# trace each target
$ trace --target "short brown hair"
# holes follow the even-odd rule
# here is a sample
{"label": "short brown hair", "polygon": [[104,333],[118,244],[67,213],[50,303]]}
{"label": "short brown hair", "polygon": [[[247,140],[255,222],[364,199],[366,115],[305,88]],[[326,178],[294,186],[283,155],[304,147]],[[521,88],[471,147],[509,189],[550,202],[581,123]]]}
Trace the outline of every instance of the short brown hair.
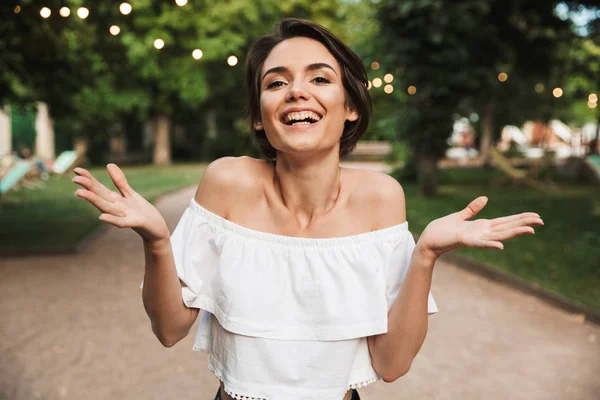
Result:
{"label": "short brown hair", "polygon": [[261,120],[260,100],[261,86],[261,71],[267,57],[275,46],[285,40],[296,37],[307,37],[322,43],[340,64],[342,76],[342,81],[346,95],[346,106],[354,108],[359,118],[355,121],[346,121],[343,133],[340,140],[340,158],[349,155],[354,149],[358,141],[367,129],[372,111],[372,104],[368,89],[368,79],[366,71],[361,60],[354,52],[332,33],[321,25],[303,19],[287,18],[276,25],[273,33],[261,37],[256,40],[250,49],[246,60],[247,102],[247,113],[255,142],[259,150],[267,160],[274,161],[276,157],[276,151],[269,142],[264,131],[254,129],[254,124]]}

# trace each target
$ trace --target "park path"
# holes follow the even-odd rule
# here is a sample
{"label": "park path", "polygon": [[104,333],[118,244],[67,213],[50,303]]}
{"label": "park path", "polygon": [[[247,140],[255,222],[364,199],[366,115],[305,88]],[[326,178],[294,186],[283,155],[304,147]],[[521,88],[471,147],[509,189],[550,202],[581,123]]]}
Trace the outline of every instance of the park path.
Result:
{"label": "park path", "polygon": [[[193,334],[171,349],[164,349],[153,336],[143,308],[139,286],[143,272],[142,242],[133,231],[109,228],[85,250],[75,255],[0,259],[0,400],[60,399],[89,400],[152,399],[212,400],[218,382],[207,369],[207,355],[191,351]],[[439,262],[436,268],[432,290],[441,312],[430,318],[428,337],[410,372],[391,385],[380,382],[360,390],[365,400],[393,400],[489,399],[600,400],[600,327],[548,305],[531,296],[473,274],[444,262]],[[157,205],[173,229],[194,192],[194,187],[160,198]]]}

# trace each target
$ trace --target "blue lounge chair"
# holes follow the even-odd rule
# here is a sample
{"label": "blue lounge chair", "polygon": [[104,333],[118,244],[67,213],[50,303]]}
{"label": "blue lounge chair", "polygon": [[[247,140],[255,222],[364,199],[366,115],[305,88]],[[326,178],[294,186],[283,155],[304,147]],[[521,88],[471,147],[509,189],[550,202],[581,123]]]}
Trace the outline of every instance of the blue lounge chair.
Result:
{"label": "blue lounge chair", "polygon": [[59,156],[54,162],[52,168],[53,173],[61,175],[70,170],[75,164],[79,158],[79,154],[75,151],[63,151]]}
{"label": "blue lounge chair", "polygon": [[36,168],[35,164],[33,162],[25,160],[19,160],[4,174],[0,180],[0,198],[8,192],[8,191],[17,187],[19,183],[22,183],[27,174],[31,171]]}

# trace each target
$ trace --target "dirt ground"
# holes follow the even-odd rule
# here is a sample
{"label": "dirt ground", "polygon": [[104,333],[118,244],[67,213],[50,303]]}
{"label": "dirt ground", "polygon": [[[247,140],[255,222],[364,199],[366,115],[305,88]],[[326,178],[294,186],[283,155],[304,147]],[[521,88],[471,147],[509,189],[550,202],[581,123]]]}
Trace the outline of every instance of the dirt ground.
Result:
{"label": "dirt ground", "polygon": [[[59,399],[95,400],[116,399],[177,399],[212,400],[218,383],[207,368],[207,355],[192,351],[193,334],[171,349],[163,348],[154,337],[142,304],[139,286],[143,273],[142,243],[133,231],[109,228],[84,251],[75,255],[0,259],[0,400]],[[391,385],[380,382],[360,390],[363,399],[372,400],[511,399],[600,400],[600,326],[583,321],[580,317],[552,307],[533,297],[475,275],[440,261],[436,267],[432,291],[441,311],[430,318],[428,337],[410,372]],[[173,229],[194,192],[194,187],[160,199],[158,206]]]}

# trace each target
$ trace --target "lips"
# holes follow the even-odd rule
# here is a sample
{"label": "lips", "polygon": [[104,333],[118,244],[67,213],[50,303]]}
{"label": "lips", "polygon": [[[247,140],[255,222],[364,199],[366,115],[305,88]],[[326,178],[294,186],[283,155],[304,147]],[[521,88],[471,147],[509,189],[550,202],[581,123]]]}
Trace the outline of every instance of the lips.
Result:
{"label": "lips", "polygon": [[310,109],[302,108],[292,108],[284,112],[281,117],[280,122],[288,126],[306,125],[310,125],[314,124],[318,122],[322,119],[322,115],[314,110]]}

